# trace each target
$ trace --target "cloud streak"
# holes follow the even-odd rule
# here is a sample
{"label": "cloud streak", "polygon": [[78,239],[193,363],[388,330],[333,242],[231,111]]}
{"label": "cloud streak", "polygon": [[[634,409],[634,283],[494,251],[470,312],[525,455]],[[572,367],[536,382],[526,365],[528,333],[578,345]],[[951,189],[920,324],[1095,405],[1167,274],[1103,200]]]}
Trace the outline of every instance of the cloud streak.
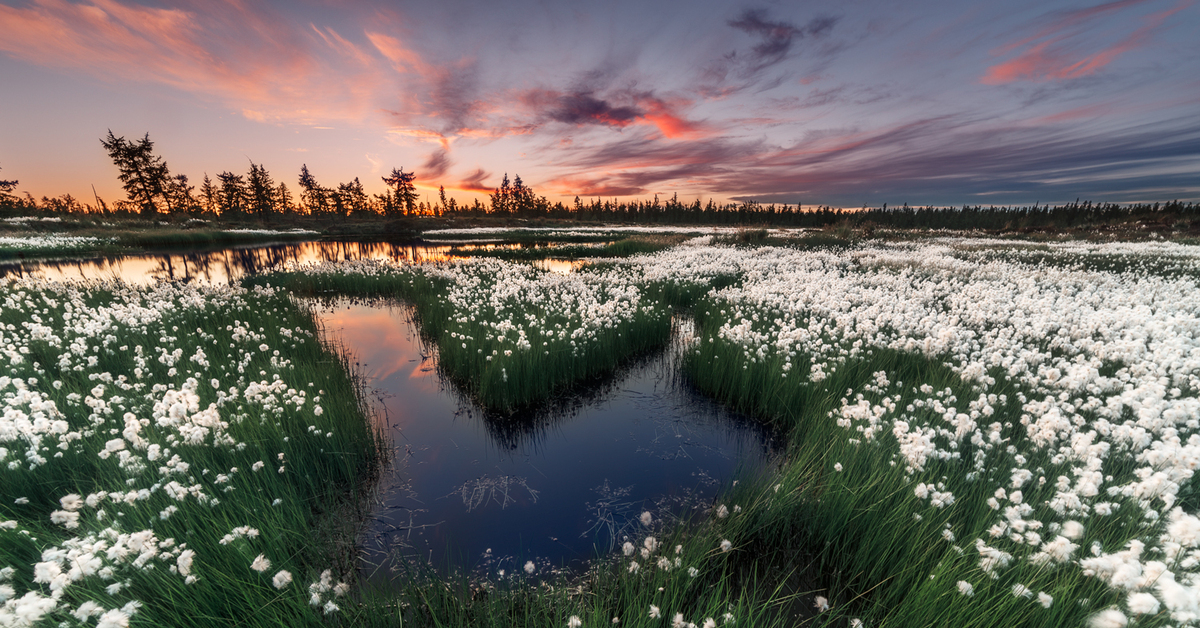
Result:
{"label": "cloud streak", "polygon": [[1066,14],[1034,36],[1001,48],[1001,53],[1017,49],[1022,50],[1015,58],[990,66],[979,82],[990,85],[999,85],[1022,81],[1038,82],[1070,80],[1093,75],[1106,67],[1122,55],[1147,44],[1155,32],[1162,28],[1167,19],[1193,3],[1184,0],[1171,8],[1144,17],[1142,26],[1112,45],[1096,50],[1087,50],[1094,38],[1080,28],[1086,21],[1142,3],[1126,0]]}

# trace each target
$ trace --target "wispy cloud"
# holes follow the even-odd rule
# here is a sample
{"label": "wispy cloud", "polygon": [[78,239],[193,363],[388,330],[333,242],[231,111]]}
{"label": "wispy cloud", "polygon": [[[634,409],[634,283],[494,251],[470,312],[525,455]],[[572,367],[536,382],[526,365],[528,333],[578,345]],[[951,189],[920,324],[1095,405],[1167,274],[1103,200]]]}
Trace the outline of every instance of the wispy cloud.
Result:
{"label": "wispy cloud", "polygon": [[222,101],[254,118],[265,120],[284,119],[307,121],[360,118],[370,105],[371,83],[379,78],[365,59],[362,51],[330,29],[294,29],[284,16],[232,2],[193,8],[158,8],[107,0],[72,2],[61,0],[38,0],[22,6],[0,5],[0,51],[42,66],[81,71],[106,80],[157,83]]}
{"label": "wispy cloud", "polygon": [[1145,45],[1151,40],[1151,36],[1162,27],[1168,18],[1191,5],[1191,0],[1183,0],[1173,7],[1143,17],[1142,26],[1110,45],[1097,48],[1095,42],[1108,40],[1084,28],[1091,20],[1141,4],[1146,0],[1122,0],[1087,9],[1069,12],[1055,16],[1050,24],[1040,29],[1036,34],[1000,48],[996,53],[1003,55],[1018,49],[1020,54],[1008,60],[991,66],[980,80],[984,84],[996,85],[1022,81],[1040,82],[1076,79],[1097,73],[1125,53]]}

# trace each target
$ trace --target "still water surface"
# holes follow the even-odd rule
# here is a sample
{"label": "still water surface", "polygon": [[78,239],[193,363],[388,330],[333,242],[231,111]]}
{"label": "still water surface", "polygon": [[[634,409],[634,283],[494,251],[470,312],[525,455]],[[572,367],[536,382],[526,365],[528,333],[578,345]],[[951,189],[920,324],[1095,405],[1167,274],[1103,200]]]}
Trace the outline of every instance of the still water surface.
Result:
{"label": "still water surface", "polygon": [[[16,277],[33,276],[56,280],[75,279],[120,279],[131,284],[148,284],[157,281],[198,281],[214,283],[224,283],[293,264],[363,260],[384,260],[413,263],[453,259],[451,245],[420,242],[404,243],[345,241],[332,242],[326,241],[254,245],[188,252],[173,251],[84,259],[39,261],[13,261],[0,263],[0,277]],[[477,242],[470,244],[456,244],[457,250],[550,246],[554,243],[534,243],[514,244]],[[550,259],[540,261],[537,265],[555,272],[571,272],[580,262]]]}
{"label": "still water surface", "polygon": [[539,569],[580,564],[600,552],[608,552],[639,525],[635,519],[645,510],[676,516],[710,505],[720,486],[731,481],[739,469],[751,472],[768,464],[775,446],[770,435],[757,424],[722,407],[688,387],[678,376],[678,350],[670,349],[627,366],[615,375],[580,387],[539,411],[509,416],[484,414],[439,375],[433,353],[422,341],[411,320],[411,311],[402,305],[341,300],[324,304],[319,315],[329,334],[350,349],[380,403],[380,419],[395,448],[395,463],[387,472],[364,537],[364,572],[383,579],[401,556],[429,561],[439,571],[449,567],[494,573],[500,569],[515,570],[532,559]]}

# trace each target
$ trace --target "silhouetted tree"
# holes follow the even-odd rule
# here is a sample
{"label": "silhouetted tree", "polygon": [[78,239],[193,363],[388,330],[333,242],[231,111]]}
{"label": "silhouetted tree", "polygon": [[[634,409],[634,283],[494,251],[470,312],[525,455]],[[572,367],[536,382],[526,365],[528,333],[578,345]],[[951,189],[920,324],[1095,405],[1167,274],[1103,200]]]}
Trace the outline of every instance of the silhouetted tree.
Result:
{"label": "silhouetted tree", "polygon": [[416,201],[416,197],[414,181],[416,172],[404,173],[402,166],[400,169],[393,169],[390,176],[381,178],[393,191],[395,201],[399,207],[403,208],[405,213],[409,214],[413,213]]}
{"label": "silhouetted tree", "polygon": [[319,185],[314,177],[308,170],[306,165],[302,165],[299,181],[301,189],[301,200],[306,212],[312,215],[322,215],[329,211],[333,191]]}
{"label": "silhouetted tree", "polygon": [[219,209],[219,192],[206,172],[201,186],[199,199],[202,210],[207,213],[216,214]]}
{"label": "silhouetted tree", "polygon": [[274,193],[274,203],[277,211],[284,214],[293,214],[295,211],[292,194],[284,182],[280,182]]}
{"label": "silhouetted tree", "polygon": [[179,174],[167,179],[166,195],[175,211],[186,212],[193,214],[198,213],[200,206],[193,193],[195,188],[189,184],[187,175],[183,174]]}
{"label": "silhouetted tree", "polygon": [[274,202],[274,184],[269,174],[263,165],[255,164],[251,161],[250,170],[247,176],[248,208],[262,220],[272,213]]}
{"label": "silhouetted tree", "polygon": [[357,177],[351,182],[339,184],[337,196],[339,197],[342,211],[351,215],[361,216],[370,213],[369,200],[359,179]]}
{"label": "silhouetted tree", "polygon": [[246,210],[248,193],[246,183],[242,176],[229,172],[223,172],[216,175],[220,183],[220,215],[232,217],[242,215]]}
{"label": "silhouetted tree", "polygon": [[16,204],[18,198],[11,194],[18,184],[18,180],[0,180],[0,205],[4,205],[7,206]]}
{"label": "silhouetted tree", "polygon": [[130,201],[137,205],[143,214],[153,214],[159,211],[158,200],[162,199],[168,212],[173,211],[173,205],[167,191],[170,184],[168,167],[163,159],[153,154],[153,142],[149,140],[148,133],[141,139],[136,142],[129,141],[122,137],[116,137],[110,129],[107,137],[100,140],[119,171],[118,177],[122,182]]}
{"label": "silhouetted tree", "polygon": [[491,196],[491,212],[501,214],[507,214],[511,212],[511,207],[512,189],[506,172],[503,177],[501,185]]}

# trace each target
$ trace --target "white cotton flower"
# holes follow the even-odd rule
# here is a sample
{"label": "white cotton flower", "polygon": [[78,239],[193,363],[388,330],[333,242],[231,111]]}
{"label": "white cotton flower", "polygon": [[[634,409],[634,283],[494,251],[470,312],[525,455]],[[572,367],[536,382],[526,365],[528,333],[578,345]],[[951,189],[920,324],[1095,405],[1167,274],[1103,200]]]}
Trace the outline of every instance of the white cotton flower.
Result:
{"label": "white cotton flower", "polygon": [[716,628],[717,625],[715,620],[712,618],[706,618],[703,622],[701,628]]}
{"label": "white cotton flower", "polygon": [[130,616],[118,609],[112,609],[101,615],[98,620],[97,628],[128,628]]}
{"label": "white cotton flower", "polygon": [[1037,596],[1038,598],[1038,602],[1045,608],[1050,608],[1053,602],[1053,597],[1048,594],[1044,592],[1039,592]]}
{"label": "white cotton flower", "polygon": [[1012,593],[1014,597],[1018,597],[1031,598],[1033,594],[1027,587],[1022,584],[1017,584],[1013,585],[1012,589]]}
{"label": "white cotton flower", "polygon": [[730,540],[722,540],[720,544],[720,548],[722,552],[729,552],[733,546]]}
{"label": "white cotton flower", "polygon": [[627,541],[622,545],[622,550],[623,554],[627,557],[632,555],[636,548],[631,542]]}
{"label": "white cotton flower", "polygon": [[272,582],[274,587],[277,589],[283,589],[291,583],[293,579],[292,574],[286,570],[280,570],[273,578]]}
{"label": "white cotton flower", "polygon": [[1068,539],[1076,540],[1083,536],[1085,530],[1083,525],[1077,521],[1071,520],[1063,524],[1061,534]]}
{"label": "white cotton flower", "polygon": [[729,509],[723,504],[718,507],[716,511],[716,516],[720,519],[726,518],[729,514]]}
{"label": "white cotton flower", "polygon": [[530,560],[525,563],[524,567],[524,571],[528,574],[533,574],[536,569],[535,564]]}
{"label": "white cotton flower", "polygon": [[339,606],[331,600],[325,603],[323,608],[324,614],[329,615],[340,610]]}
{"label": "white cotton flower", "polygon": [[269,570],[271,567],[271,561],[263,554],[259,554],[254,560],[251,565],[252,569],[260,573]]}
{"label": "white cotton flower", "polygon": [[567,627],[570,628],[580,628],[582,625],[582,620],[577,616],[573,615],[568,618]]}
{"label": "white cotton flower", "polygon": [[59,499],[63,510],[70,511],[77,510],[82,507],[84,503],[80,496],[77,494],[71,493]]}
{"label": "white cotton flower", "polygon": [[1107,609],[1092,616],[1089,620],[1089,628],[1125,628],[1128,624],[1128,618],[1120,611],[1116,609]]}
{"label": "white cotton flower", "polygon": [[834,467],[835,471],[839,473],[843,471],[843,465],[839,462],[840,463],[835,463]]}
{"label": "white cotton flower", "polygon": [[1127,605],[1129,612],[1135,615],[1147,614],[1152,615],[1158,613],[1160,606],[1159,600],[1149,593],[1140,592],[1131,594],[1127,599]]}
{"label": "white cotton flower", "polygon": [[660,618],[661,616],[660,608],[654,605],[650,605],[649,612],[649,618],[654,619]]}
{"label": "white cotton flower", "polygon": [[814,607],[820,612],[828,611],[830,607],[827,599],[823,596],[816,596],[814,599]]}
{"label": "white cotton flower", "polygon": [[676,613],[672,619],[672,628],[684,628],[685,624],[684,618],[682,613]]}
{"label": "white cotton flower", "polygon": [[644,511],[640,516],[640,522],[645,526],[650,526],[652,522],[652,514],[648,511]]}
{"label": "white cotton flower", "polygon": [[960,594],[971,598],[974,594],[974,589],[972,585],[968,582],[964,581],[958,581],[956,586]]}
{"label": "white cotton flower", "polygon": [[192,549],[188,549],[181,552],[177,558],[176,563],[179,574],[186,577],[190,575],[195,553]]}

